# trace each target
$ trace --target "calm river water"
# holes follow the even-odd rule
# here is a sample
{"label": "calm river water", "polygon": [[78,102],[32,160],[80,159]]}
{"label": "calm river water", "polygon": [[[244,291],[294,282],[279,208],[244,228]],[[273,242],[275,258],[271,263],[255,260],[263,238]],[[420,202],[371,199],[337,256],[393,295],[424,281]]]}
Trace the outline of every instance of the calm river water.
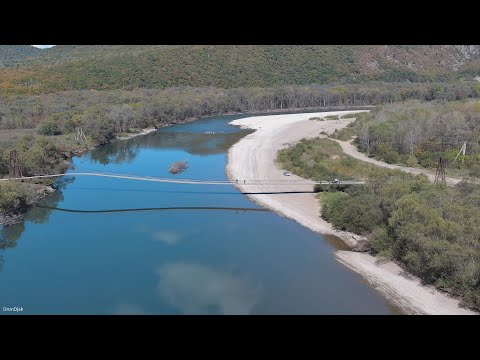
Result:
{"label": "calm river water", "polygon": [[[104,212],[85,213],[36,208],[27,212],[25,223],[0,229],[0,307],[23,307],[23,314],[391,314],[397,312],[385,299],[355,274],[336,261],[333,256],[335,245],[317,234],[288,219],[269,211],[252,211],[243,209],[263,210],[231,186],[168,184],[104,178],[79,177],[61,179],[61,189],[39,205],[71,210],[108,210]],[[73,159],[74,171],[94,171],[153,176],[226,180],[225,169],[228,147],[250,132],[228,125],[229,121],[244,116],[230,116],[207,119],[165,128],[148,135],[114,143]],[[187,159],[190,168],[182,174],[170,175],[167,170],[169,163]],[[223,210],[161,209],[166,207],[223,207]],[[127,212],[107,212],[121,209],[144,209]]]}

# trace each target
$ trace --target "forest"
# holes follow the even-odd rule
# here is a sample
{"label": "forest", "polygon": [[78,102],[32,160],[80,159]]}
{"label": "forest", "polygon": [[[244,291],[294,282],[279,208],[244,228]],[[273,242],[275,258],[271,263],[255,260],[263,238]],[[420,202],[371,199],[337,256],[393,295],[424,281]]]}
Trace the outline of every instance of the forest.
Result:
{"label": "forest", "polygon": [[[480,97],[480,84],[476,82],[464,82],[462,83],[432,83],[426,84],[396,83],[388,84],[376,83],[357,85],[334,85],[284,86],[264,88],[239,88],[233,89],[211,88],[197,88],[143,89],[100,91],[92,90],[70,91],[39,95],[21,95],[0,97],[0,129],[24,129],[35,128],[45,122],[49,122],[41,131],[48,135],[54,133],[71,131],[81,123],[87,128],[93,117],[97,118],[96,122],[111,122],[119,133],[131,127],[144,127],[148,125],[166,123],[201,117],[232,113],[247,113],[280,110],[334,107],[353,107],[386,104],[412,99],[425,101],[440,100],[451,101]],[[49,126],[56,122],[57,129]]]}
{"label": "forest", "polygon": [[460,296],[463,303],[477,310],[480,308],[480,186],[465,182],[452,189],[443,184],[432,184],[423,176],[414,176],[400,172],[378,170],[369,176],[367,184],[364,188],[354,187],[347,188],[344,192],[332,192],[322,194],[322,216],[339,229],[346,230],[366,236],[370,243],[374,254],[399,261],[410,272],[420,277],[424,283],[431,284],[444,291]]}
{"label": "forest", "polygon": [[[473,81],[480,72],[480,47],[476,45],[321,45],[245,45],[241,46],[229,45],[176,45],[172,46],[158,45],[111,45],[99,46],[77,45],[59,45],[47,50],[36,50],[35,56],[20,58],[8,68],[0,69],[0,95],[17,94],[36,94],[70,90],[106,90],[144,88],[164,89],[174,87],[215,87],[219,88],[260,87],[341,83],[346,84],[360,84],[374,81],[383,82],[453,82],[462,80]],[[22,47],[17,53],[26,51]]]}
{"label": "forest", "polygon": [[466,181],[454,187],[448,187],[443,183],[433,184],[423,175],[417,177],[407,173],[380,168],[345,155],[338,144],[327,138],[316,138],[302,141],[279,152],[278,159],[282,166],[296,174],[313,179],[329,179],[335,177],[350,179],[362,177],[367,179],[365,186],[340,186],[320,189],[321,216],[338,228],[364,236],[368,239],[371,253],[398,261],[405,269],[421,278],[424,283],[434,285],[439,289],[461,297],[463,304],[479,311],[480,304],[480,186]]}
{"label": "forest", "polygon": [[[368,114],[363,114],[357,117],[357,121],[344,131],[352,135],[357,135],[355,142],[360,150],[380,160],[390,163],[395,163],[413,167],[436,168],[440,157],[446,160],[447,171],[452,175],[480,177],[480,102],[475,100],[450,102],[440,101],[429,102],[411,101],[389,104],[378,107]],[[459,150],[466,144],[465,154]]]}

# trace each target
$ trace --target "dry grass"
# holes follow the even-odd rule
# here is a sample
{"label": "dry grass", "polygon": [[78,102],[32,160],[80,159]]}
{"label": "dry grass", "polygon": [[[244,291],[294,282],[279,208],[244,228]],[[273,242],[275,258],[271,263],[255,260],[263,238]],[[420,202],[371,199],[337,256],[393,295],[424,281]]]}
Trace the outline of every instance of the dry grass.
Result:
{"label": "dry grass", "polygon": [[375,170],[375,166],[371,164],[367,164],[348,155],[344,154],[339,144],[332,140],[327,138],[313,138],[315,139],[303,140],[292,147],[281,150],[278,155],[278,160],[284,168],[300,176],[318,180],[330,180],[336,177],[344,180],[365,178]]}
{"label": "dry grass", "polygon": [[35,134],[35,129],[15,129],[11,130],[1,129],[0,132],[0,149],[8,149],[13,147],[15,143],[16,143],[27,134]]}

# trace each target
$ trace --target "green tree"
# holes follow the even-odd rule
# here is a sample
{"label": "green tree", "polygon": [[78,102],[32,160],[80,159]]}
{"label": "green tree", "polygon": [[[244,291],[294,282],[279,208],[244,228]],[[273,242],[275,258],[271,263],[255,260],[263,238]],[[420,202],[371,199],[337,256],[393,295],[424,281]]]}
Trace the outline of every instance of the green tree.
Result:
{"label": "green tree", "polygon": [[51,135],[51,136],[55,135],[59,135],[62,133],[61,132],[58,125],[55,121],[49,120],[47,120],[40,125],[38,129],[38,133],[44,135]]}
{"label": "green tree", "polygon": [[20,192],[16,189],[15,185],[8,182],[2,182],[0,185],[0,211],[7,215],[16,214],[20,213],[26,210],[27,204],[26,196]]}

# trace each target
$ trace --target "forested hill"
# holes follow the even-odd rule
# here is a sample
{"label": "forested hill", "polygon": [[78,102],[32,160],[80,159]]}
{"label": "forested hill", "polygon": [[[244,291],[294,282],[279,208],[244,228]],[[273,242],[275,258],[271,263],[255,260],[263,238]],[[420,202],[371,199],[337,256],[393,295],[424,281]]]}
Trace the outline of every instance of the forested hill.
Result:
{"label": "forested hill", "polygon": [[0,45],[0,67],[5,67],[12,66],[29,58],[35,57],[41,54],[42,50],[29,45]]}
{"label": "forested hill", "polygon": [[185,45],[167,46],[163,45],[115,46],[59,45],[45,51],[34,59],[19,61],[16,68],[0,69],[0,94],[17,93],[38,93],[65,90],[139,88],[165,88],[182,86],[227,88],[340,83],[361,83],[369,81],[399,82],[404,81],[416,82],[447,81],[462,79],[472,80],[480,74],[480,45],[465,46],[417,45],[362,46],[356,45],[295,46],[285,45],[273,46]]}

